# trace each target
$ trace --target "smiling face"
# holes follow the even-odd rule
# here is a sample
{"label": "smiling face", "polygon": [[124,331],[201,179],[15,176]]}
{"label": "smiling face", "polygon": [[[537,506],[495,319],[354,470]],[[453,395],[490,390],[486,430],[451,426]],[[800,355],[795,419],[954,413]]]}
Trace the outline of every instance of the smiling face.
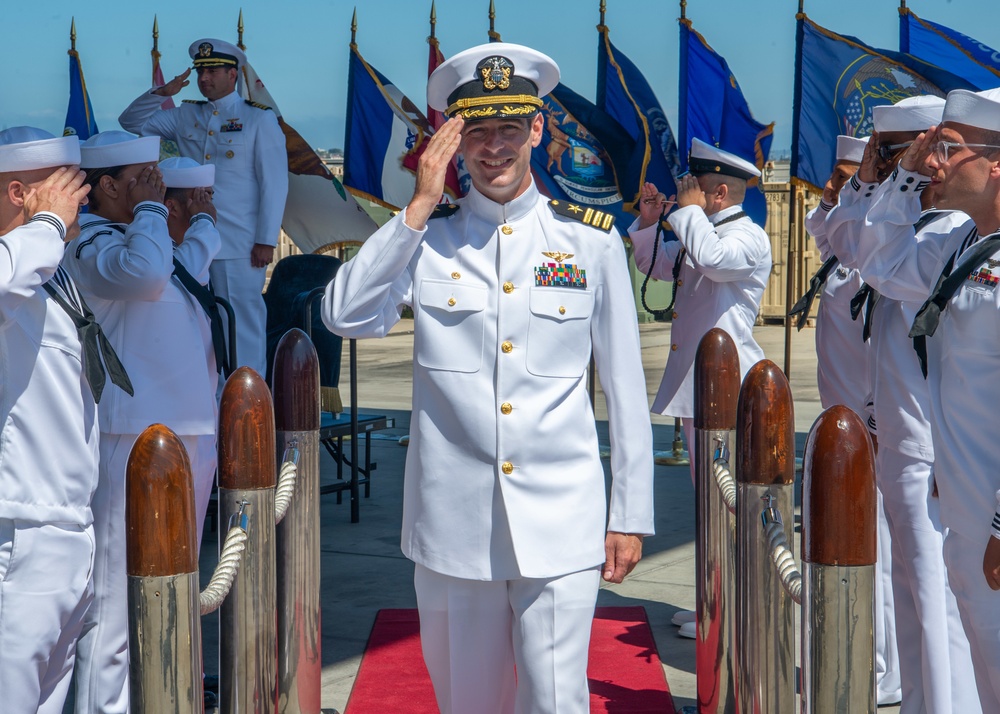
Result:
{"label": "smiling face", "polygon": [[531,150],[541,142],[543,126],[543,116],[539,113],[531,119],[488,119],[471,122],[463,128],[460,149],[464,156],[465,166],[476,189],[485,196],[498,203],[507,203],[523,193],[531,184],[530,164]]}

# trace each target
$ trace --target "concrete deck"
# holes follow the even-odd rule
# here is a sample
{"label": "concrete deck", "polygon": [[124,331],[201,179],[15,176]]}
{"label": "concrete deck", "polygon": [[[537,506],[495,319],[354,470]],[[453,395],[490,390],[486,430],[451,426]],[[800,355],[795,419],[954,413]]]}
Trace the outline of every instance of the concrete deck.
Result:
{"label": "concrete deck", "polygon": [[[411,390],[412,322],[402,321],[386,339],[358,343],[359,397],[362,410],[382,412],[396,419],[395,429],[373,435],[372,456],[377,463],[369,499],[362,499],[360,523],[351,525],[347,498],[338,506],[334,494],[322,497],[323,707],[344,711],[376,612],[382,608],[416,607],[412,584],[413,565],[401,555],[399,547],[404,451],[397,438],[408,431]],[[669,617],[679,609],[694,609],[694,527],[693,492],[688,467],[657,466],[655,500],[657,535],[645,540],[643,561],[622,585],[602,585],[598,605],[641,605],[646,608],[676,707],[695,704],[694,641],[679,639]],[[806,432],[821,411],[815,377],[814,331],[810,329],[792,335],[791,384],[795,401],[795,421],[800,453]],[[640,326],[649,404],[656,391],[669,348],[670,325],[653,323]],[[765,325],[754,332],[768,357],[782,366],[784,351],[784,328]],[[205,617],[206,671],[217,672],[216,617]],[[654,415],[654,449],[667,451],[673,439],[673,420]],[[215,560],[215,543],[208,533],[201,557],[203,580],[208,577]],[[322,457],[324,481],[333,480],[333,461],[325,453]],[[597,398],[597,420],[607,420],[602,397]],[[347,349],[345,344],[342,384],[347,385]],[[598,424],[606,444],[606,422]],[[345,390],[342,398],[347,405],[350,396]]]}

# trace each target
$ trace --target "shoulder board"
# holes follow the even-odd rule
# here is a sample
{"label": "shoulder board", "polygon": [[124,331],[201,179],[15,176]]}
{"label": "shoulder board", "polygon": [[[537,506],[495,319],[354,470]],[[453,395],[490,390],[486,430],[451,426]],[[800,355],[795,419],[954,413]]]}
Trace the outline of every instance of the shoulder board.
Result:
{"label": "shoulder board", "polygon": [[443,218],[449,217],[457,213],[460,208],[459,204],[449,203],[437,205],[430,217],[430,219]]}
{"label": "shoulder board", "polygon": [[252,101],[247,99],[245,103],[256,108],[264,110],[271,110],[271,107],[257,102]]}
{"label": "shoulder board", "polygon": [[598,229],[608,234],[614,224],[615,219],[612,214],[596,210],[591,207],[583,207],[570,202],[553,199],[548,204],[554,213],[563,217],[575,220]]}
{"label": "shoulder board", "polygon": [[182,103],[187,103],[199,105],[203,105],[207,103],[207,100],[198,100],[188,99],[184,99],[183,98]]}

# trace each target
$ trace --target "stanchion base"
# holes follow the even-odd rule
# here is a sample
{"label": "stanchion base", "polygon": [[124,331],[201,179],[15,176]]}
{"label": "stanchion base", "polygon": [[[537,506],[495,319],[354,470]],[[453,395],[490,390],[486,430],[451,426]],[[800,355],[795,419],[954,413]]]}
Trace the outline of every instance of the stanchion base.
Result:
{"label": "stanchion base", "polygon": [[679,451],[675,450],[667,451],[660,451],[654,452],[654,463],[658,465],[677,466],[690,465],[690,459],[685,451],[682,449]]}
{"label": "stanchion base", "polygon": [[399,445],[404,446],[404,447],[408,446],[411,437],[407,434],[399,437],[398,441]]}

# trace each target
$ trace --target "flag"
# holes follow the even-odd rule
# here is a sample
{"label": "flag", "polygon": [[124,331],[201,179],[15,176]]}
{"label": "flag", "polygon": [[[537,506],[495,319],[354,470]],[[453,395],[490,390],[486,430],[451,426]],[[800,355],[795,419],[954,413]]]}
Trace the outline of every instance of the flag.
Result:
{"label": "flag", "polygon": [[[769,153],[774,123],[764,125],[754,119],[734,75],[724,58],[715,52],[703,37],[693,29],[690,20],[680,19],[680,92],[678,128],[681,146],[688,147],[693,137],[750,161],[762,170]],[[743,202],[743,208],[755,223],[762,227],[766,224],[767,206],[760,179],[751,179],[748,184],[746,197]],[[687,169],[687,157],[682,153],[680,164],[682,169]]]}
{"label": "flag", "polygon": [[618,173],[626,171],[635,142],[613,118],[564,85],[560,83],[543,101],[541,111],[544,118],[543,136],[540,145],[532,150],[532,170],[540,190],[550,197],[578,204],[614,215],[619,229],[624,233],[635,218],[624,210],[623,199],[618,187]]}
{"label": "flag", "polygon": [[93,109],[90,101],[78,52],[71,48],[68,52],[70,59],[70,95],[64,131],[63,136],[77,135],[81,141],[99,132],[93,113]]}
{"label": "flag", "polygon": [[348,104],[345,149],[345,184],[352,193],[393,209],[405,206],[412,197],[415,186],[415,171],[404,166],[404,159],[419,150],[433,130],[428,121],[413,102],[408,98],[385,77],[362,58],[356,44],[352,43],[348,87]]}
{"label": "flag", "polygon": [[268,106],[274,111],[286,139],[289,173],[289,186],[281,227],[304,253],[316,253],[336,245],[361,243],[377,229],[376,224],[349,193],[297,131],[285,121],[268,91],[250,64],[246,61],[241,70],[239,90],[242,98]]}
{"label": "flag", "polygon": [[862,137],[872,134],[871,110],[874,106],[892,104],[910,96],[923,95],[944,96],[953,89],[974,89],[969,82],[908,54],[871,48],[855,38],[837,34],[812,22],[802,13],[798,17],[791,173],[793,178],[818,188],[825,184],[835,162],[835,137],[839,134]]}
{"label": "flag", "polygon": [[[151,50],[152,68],[152,87],[161,87],[166,83],[160,66],[160,60],[161,54],[158,50],[154,39],[154,46]],[[161,161],[167,158],[176,157],[180,155],[179,149],[174,141],[161,138],[160,151],[160,159]],[[172,97],[166,97],[161,104],[161,109],[171,109],[175,107]],[[154,37],[157,30],[154,29]]]}
{"label": "flag", "polygon": [[619,174],[624,210],[634,211],[644,182],[653,182],[667,197],[676,192],[674,178],[679,172],[677,149],[673,134],[665,114],[647,81],[634,64],[611,43],[607,26],[599,25],[597,106],[620,124],[635,142],[627,173]]}
{"label": "flag", "polygon": [[1000,53],[975,39],[942,25],[921,19],[906,7],[900,7],[900,52],[911,54],[967,80],[980,91],[1000,87]]}

